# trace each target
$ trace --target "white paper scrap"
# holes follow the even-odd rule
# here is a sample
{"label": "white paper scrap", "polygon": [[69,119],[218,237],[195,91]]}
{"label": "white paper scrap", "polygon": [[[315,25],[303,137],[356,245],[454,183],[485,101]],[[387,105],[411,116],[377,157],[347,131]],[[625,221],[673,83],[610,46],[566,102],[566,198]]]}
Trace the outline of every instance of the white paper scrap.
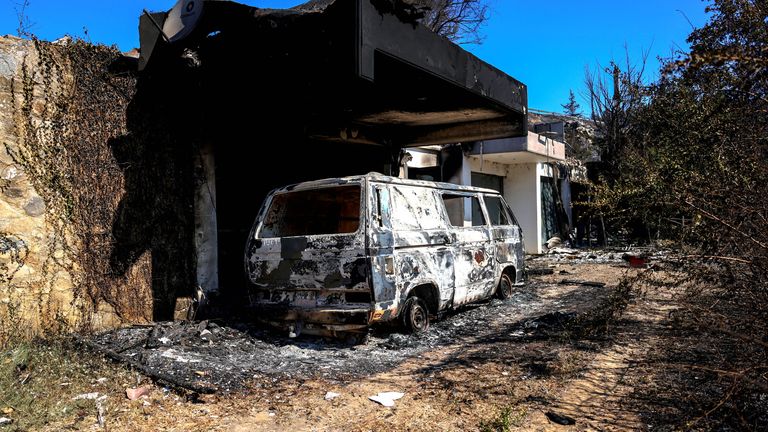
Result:
{"label": "white paper scrap", "polygon": [[381,392],[374,396],[370,396],[369,399],[382,405],[386,407],[392,407],[395,405],[394,401],[399,399],[403,397],[405,393],[395,392]]}

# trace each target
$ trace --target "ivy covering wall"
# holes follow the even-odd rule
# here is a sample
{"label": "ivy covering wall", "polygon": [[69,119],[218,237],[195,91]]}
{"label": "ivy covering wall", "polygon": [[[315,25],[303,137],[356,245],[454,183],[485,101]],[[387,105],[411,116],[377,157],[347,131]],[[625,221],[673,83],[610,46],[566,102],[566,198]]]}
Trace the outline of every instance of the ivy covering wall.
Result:
{"label": "ivy covering wall", "polygon": [[187,228],[192,226],[192,167],[188,146],[177,146],[149,97],[141,97],[135,73],[120,70],[121,55],[115,49],[67,39],[54,43],[3,36],[0,43],[0,346],[12,339],[73,330],[84,331],[157,319],[157,305],[174,305],[176,287],[191,285],[193,249]]}

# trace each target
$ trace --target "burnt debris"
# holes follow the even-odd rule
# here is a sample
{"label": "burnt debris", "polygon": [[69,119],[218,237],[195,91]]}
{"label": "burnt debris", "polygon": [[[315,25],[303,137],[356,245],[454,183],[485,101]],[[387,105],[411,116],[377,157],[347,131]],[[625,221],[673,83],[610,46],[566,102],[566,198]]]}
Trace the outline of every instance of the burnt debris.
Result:
{"label": "burnt debris", "polygon": [[367,376],[391,369],[406,360],[443,346],[472,343],[479,340],[525,342],[526,337],[520,338],[519,330],[525,329],[525,333],[556,332],[587,305],[606,295],[608,290],[592,287],[581,287],[576,295],[572,293],[555,296],[538,294],[555,286],[533,281],[506,300],[495,300],[466,307],[457,313],[452,313],[435,322],[428,333],[405,335],[390,327],[374,327],[364,343],[354,344],[316,337],[304,336],[294,339],[265,328],[243,323],[193,322],[165,322],[150,326],[135,326],[102,333],[86,341],[89,346],[138,370],[162,384],[199,393],[245,391],[252,385],[284,379],[313,379],[343,380]]}

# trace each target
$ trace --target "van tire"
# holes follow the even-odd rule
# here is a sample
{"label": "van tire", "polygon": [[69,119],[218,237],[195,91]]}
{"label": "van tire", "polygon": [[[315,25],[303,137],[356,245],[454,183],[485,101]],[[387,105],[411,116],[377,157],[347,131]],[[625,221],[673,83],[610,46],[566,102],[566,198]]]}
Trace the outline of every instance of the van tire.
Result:
{"label": "van tire", "polygon": [[405,303],[403,310],[403,323],[406,329],[410,333],[422,333],[427,331],[429,327],[429,312],[425,302],[418,297],[412,295]]}
{"label": "van tire", "polygon": [[511,297],[513,293],[513,288],[514,286],[511,279],[508,274],[504,273],[501,276],[499,284],[497,289],[496,294],[498,298],[503,300],[507,299]]}

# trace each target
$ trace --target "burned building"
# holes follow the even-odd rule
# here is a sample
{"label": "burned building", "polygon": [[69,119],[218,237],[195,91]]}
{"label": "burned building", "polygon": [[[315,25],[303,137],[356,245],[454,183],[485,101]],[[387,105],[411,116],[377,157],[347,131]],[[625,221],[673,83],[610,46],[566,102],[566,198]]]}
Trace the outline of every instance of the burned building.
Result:
{"label": "burned building", "polygon": [[52,43],[5,37],[0,40],[0,102],[9,108],[0,115],[0,219],[2,223],[0,277],[10,280],[0,293],[0,316],[23,305],[29,313],[41,315],[30,328],[71,324],[71,328],[108,327],[127,322],[172,319],[178,298],[191,298],[202,291],[216,305],[239,304],[246,285],[243,262],[246,238],[264,196],[275,187],[312,179],[377,173],[398,173],[407,147],[439,146],[440,164],[435,180],[454,179],[472,142],[526,135],[527,87],[418,23],[419,12],[395,0],[357,0],[313,1],[285,10],[261,9],[232,2],[180,0],[170,11],[144,14],[139,20],[141,50],[121,57],[107,47],[69,40]]}
{"label": "burned building", "polygon": [[526,134],[527,99],[526,86],[417,23],[419,17],[402,2],[366,0],[313,1],[287,10],[260,9],[231,2],[179,2],[174,10],[141,16],[141,55],[138,62],[142,107],[150,100],[157,104],[152,112],[170,126],[169,134],[177,144],[190,148],[190,160],[196,164],[195,226],[196,274],[198,284],[207,293],[219,292],[223,297],[238,296],[243,287],[243,249],[249,228],[266,193],[277,186],[307,180],[378,172],[397,173],[403,148],[518,136]]}

